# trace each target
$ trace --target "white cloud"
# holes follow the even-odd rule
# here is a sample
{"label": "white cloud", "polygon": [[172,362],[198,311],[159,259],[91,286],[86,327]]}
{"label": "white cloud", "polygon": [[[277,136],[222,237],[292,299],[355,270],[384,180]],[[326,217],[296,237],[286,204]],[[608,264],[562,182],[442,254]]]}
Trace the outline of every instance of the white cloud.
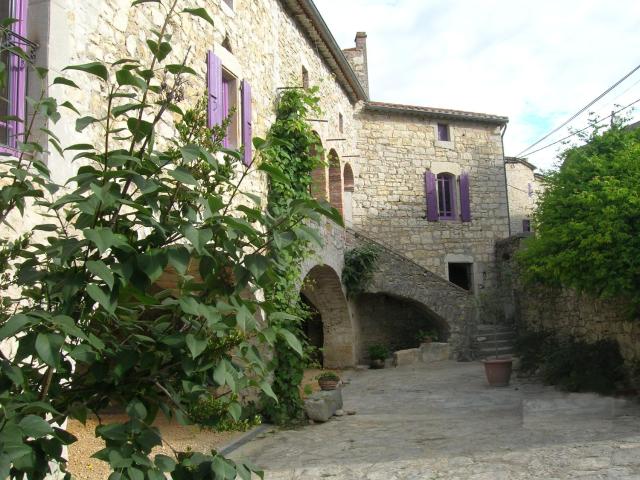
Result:
{"label": "white cloud", "polygon": [[[509,116],[510,122],[505,140],[506,155],[515,155],[567,118],[637,65],[640,60],[640,3],[636,0],[617,0],[613,2],[598,0],[540,0],[533,2],[517,0],[364,0],[316,0],[317,5],[342,48],[352,47],[356,31],[367,31],[371,97],[375,100],[469,110]],[[614,104],[625,105],[640,98],[640,71],[592,108],[602,116],[610,115]],[[557,149],[552,147],[529,158],[541,168],[551,167]],[[571,125],[577,129],[587,125],[586,113]],[[568,134],[566,128],[547,140],[554,141]]]}

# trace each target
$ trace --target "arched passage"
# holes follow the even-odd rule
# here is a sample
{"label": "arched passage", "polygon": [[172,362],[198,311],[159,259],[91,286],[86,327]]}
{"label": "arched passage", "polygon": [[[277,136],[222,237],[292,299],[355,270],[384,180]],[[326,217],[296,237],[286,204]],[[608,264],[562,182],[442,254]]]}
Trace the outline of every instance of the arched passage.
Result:
{"label": "arched passage", "polygon": [[[308,330],[313,333],[315,339],[322,338],[322,348],[323,366],[329,368],[339,368],[355,366],[354,331],[347,302],[343,292],[340,280],[336,272],[331,267],[324,265],[318,265],[311,269],[305,278],[302,290],[303,299],[310,303],[317,313],[312,320],[314,324]],[[317,330],[320,321],[322,325],[321,334]]]}
{"label": "arched passage", "polygon": [[342,197],[343,193],[342,179],[342,175],[340,163],[340,160],[336,152],[332,149],[329,153],[329,198],[331,205],[335,208],[343,215],[343,201]]}
{"label": "arched passage", "polygon": [[436,341],[446,341],[449,336],[449,327],[447,323],[424,305],[412,299],[386,293],[365,293],[357,296],[354,300],[359,321],[360,331],[361,350],[358,356],[360,362],[368,362],[368,348],[373,345],[382,345],[393,351],[419,347],[424,335],[428,333],[436,335]]}
{"label": "arched passage", "polygon": [[354,190],[354,177],[353,172],[351,166],[347,163],[344,167],[343,179],[344,183],[343,208],[344,212],[343,214],[345,223],[348,227],[352,226],[353,221],[353,198],[352,198]]}
{"label": "arched passage", "polygon": [[328,200],[328,181],[327,168],[324,157],[324,150],[319,135],[314,130],[314,133],[317,139],[317,143],[311,149],[310,154],[314,156],[318,155],[322,163],[312,171],[311,175],[312,179],[311,190],[311,195],[317,200]]}

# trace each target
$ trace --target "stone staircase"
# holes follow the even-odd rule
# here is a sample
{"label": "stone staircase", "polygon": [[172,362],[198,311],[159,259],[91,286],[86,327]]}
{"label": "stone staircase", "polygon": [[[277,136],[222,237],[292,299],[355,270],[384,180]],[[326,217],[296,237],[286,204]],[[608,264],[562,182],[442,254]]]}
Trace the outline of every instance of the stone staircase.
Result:
{"label": "stone staircase", "polygon": [[482,359],[492,356],[514,355],[515,351],[514,346],[516,335],[512,326],[505,325],[479,324],[477,328],[473,343],[475,356],[477,358]]}

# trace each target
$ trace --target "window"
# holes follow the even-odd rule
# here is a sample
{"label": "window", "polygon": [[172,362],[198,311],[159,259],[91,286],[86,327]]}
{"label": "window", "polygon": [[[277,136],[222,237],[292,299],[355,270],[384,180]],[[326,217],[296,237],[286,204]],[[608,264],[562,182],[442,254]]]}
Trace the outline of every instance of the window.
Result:
{"label": "window", "polygon": [[531,183],[528,183],[528,197],[532,197],[533,195],[533,187]]}
{"label": "window", "polygon": [[302,85],[304,89],[308,89],[310,85],[309,82],[309,74],[307,69],[303,66],[302,69]]}
{"label": "window", "polygon": [[344,121],[343,116],[340,112],[339,115],[338,121],[339,125],[339,131],[340,133],[344,133]]}
{"label": "window", "polygon": [[225,70],[223,68],[222,77],[222,111],[223,119],[226,119],[231,113],[232,115],[227,129],[227,133],[223,141],[223,146],[227,148],[235,148],[238,144],[237,134],[238,124],[238,108],[237,81],[235,77]]}
{"label": "window", "polygon": [[438,212],[439,219],[454,220],[456,216],[455,207],[456,185],[455,176],[447,173],[442,173],[437,175]]}
{"label": "window", "polygon": [[234,5],[233,6],[234,2],[233,0],[223,0],[226,5],[230,8],[233,9]]}
{"label": "window", "polygon": [[448,273],[449,281],[466,290],[471,291],[473,286],[473,263],[448,263]]}
{"label": "window", "polygon": [[439,141],[446,141],[446,142],[450,141],[450,132],[449,125],[447,124],[438,123],[437,126],[437,137]]}
{"label": "window", "polygon": [[531,221],[528,219],[524,219],[522,222],[522,231],[525,232],[531,232]]}
{"label": "window", "polygon": [[[25,115],[26,77],[26,67],[25,62],[15,55],[11,54],[7,51],[2,51],[2,60],[8,71],[5,84],[0,90],[0,116],[13,117],[24,119]],[[14,46],[25,49],[29,46],[26,43],[26,22],[27,0],[7,0],[0,2],[0,19],[13,18],[19,20],[10,26],[10,30],[4,33],[0,39],[3,47]],[[15,149],[24,129],[24,124],[17,120],[0,120],[0,151],[7,148]]]}

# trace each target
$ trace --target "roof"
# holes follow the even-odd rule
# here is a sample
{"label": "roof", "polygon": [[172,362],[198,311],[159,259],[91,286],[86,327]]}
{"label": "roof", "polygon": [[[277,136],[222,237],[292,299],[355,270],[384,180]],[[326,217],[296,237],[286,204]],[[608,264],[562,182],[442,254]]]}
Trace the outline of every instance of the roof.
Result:
{"label": "roof", "polygon": [[505,125],[509,121],[508,117],[481,113],[439,108],[428,107],[398,104],[371,101],[366,103],[365,108],[370,111],[376,112],[406,114],[422,116],[439,119],[450,120],[460,120],[487,123],[495,125]]}
{"label": "roof", "polygon": [[519,163],[529,168],[533,171],[536,170],[537,167],[532,164],[528,162],[526,158],[514,157],[505,157],[505,163]]}
{"label": "roof", "polygon": [[317,9],[312,0],[281,0],[286,9],[290,12],[302,29],[309,37],[321,58],[325,61],[336,76],[336,79],[344,89],[351,101],[368,100],[368,96],[352,68]]}

